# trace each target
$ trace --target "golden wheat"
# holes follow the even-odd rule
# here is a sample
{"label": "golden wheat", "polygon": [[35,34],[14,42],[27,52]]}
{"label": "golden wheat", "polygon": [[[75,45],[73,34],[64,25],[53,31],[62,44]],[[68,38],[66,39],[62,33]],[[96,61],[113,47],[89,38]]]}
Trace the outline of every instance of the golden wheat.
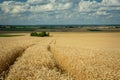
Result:
{"label": "golden wheat", "polygon": [[10,70],[7,78],[5,79],[8,80],[12,80],[10,79],[15,80],[40,80],[38,79],[43,80],[64,80],[62,79],[67,80],[72,80],[72,78],[68,76],[66,75],[68,74],[61,74],[59,71],[59,69],[57,69],[55,61],[53,58],[52,54],[47,50],[47,46],[39,44],[36,45],[31,47],[26,50],[22,57],[17,60],[15,64],[14,64]]}
{"label": "golden wheat", "polygon": [[[25,37],[18,37],[6,38],[2,38],[1,36],[0,41],[0,72],[1,74],[4,70],[8,69],[8,68],[12,63],[13,65],[13,63],[17,57],[19,57],[24,51],[27,47],[34,45],[40,42],[41,42],[42,44],[45,39],[39,38],[32,38],[28,36],[23,36]],[[46,40],[48,43],[50,42]]]}
{"label": "golden wheat", "polygon": [[[29,37],[27,33],[26,36],[25,36],[9,38],[0,38],[0,73],[1,73],[9,68],[7,75],[5,76],[5,80],[119,80],[120,78],[120,41],[120,33],[92,33],[82,32],[84,33],[52,33],[53,37],[42,37],[44,38],[36,37]],[[13,64],[12,66],[10,65]]]}
{"label": "golden wheat", "polygon": [[55,42],[53,43],[56,43],[51,45],[51,50],[53,53],[54,57],[58,63],[63,69],[70,73],[74,76],[76,80],[119,80],[120,78],[120,47],[119,43],[120,39],[118,36],[120,35],[120,33],[80,33],[82,34],[75,33],[73,34],[69,33],[65,35],[63,34],[56,34],[60,37],[55,36],[57,37]]}
{"label": "golden wheat", "polygon": [[104,79],[115,80],[113,79],[118,80],[120,77],[120,50],[116,49],[110,49],[106,50],[102,49],[83,48],[74,48],[74,49],[71,47],[65,47],[57,46],[55,47],[51,47],[54,54],[55,59],[57,60],[59,65],[61,65],[64,70],[68,70],[66,71],[70,73],[77,79],[75,80],[97,80],[101,79],[100,80]]}

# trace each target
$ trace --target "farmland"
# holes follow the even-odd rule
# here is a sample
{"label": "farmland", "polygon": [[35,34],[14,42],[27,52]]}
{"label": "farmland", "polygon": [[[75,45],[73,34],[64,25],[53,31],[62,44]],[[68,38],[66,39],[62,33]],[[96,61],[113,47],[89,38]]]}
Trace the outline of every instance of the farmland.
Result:
{"label": "farmland", "polygon": [[65,32],[52,32],[50,37],[30,37],[29,33],[12,33],[10,34],[17,35],[24,35],[24,36],[4,37],[0,37],[0,79],[4,80],[119,80],[120,78],[120,36],[120,32]]}

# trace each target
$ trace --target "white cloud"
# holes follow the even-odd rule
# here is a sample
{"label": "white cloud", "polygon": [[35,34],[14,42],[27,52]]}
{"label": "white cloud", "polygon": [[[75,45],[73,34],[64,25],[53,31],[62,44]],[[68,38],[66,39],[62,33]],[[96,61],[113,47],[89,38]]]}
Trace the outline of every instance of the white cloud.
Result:
{"label": "white cloud", "polygon": [[94,14],[99,15],[108,15],[110,14],[105,11],[98,11]]}
{"label": "white cloud", "polygon": [[54,6],[51,4],[44,4],[46,5],[41,5],[31,6],[31,9],[30,7],[29,11],[34,12],[39,12],[46,11],[50,11],[54,10]]}
{"label": "white cloud", "polygon": [[0,5],[1,9],[4,13],[21,13],[27,11],[27,9],[30,7],[28,6],[30,5],[19,2],[10,1],[6,1],[4,2]]}
{"label": "white cloud", "polygon": [[98,9],[100,5],[100,3],[95,2],[97,1],[82,1],[84,0],[80,1],[79,6],[79,11],[82,12],[87,12],[96,11],[97,7]]}
{"label": "white cloud", "polygon": [[[103,0],[101,3],[99,3],[95,1],[84,1],[84,0],[80,1],[80,3],[79,3],[79,10],[80,12],[83,12],[85,13],[87,12],[91,14],[94,14],[94,16],[98,16],[98,15],[107,15],[113,12],[112,11],[120,11],[120,0]],[[109,11],[107,12],[107,11]],[[111,12],[110,11],[111,11]],[[91,13],[90,12],[91,12]],[[108,13],[109,12],[109,13]]]}
{"label": "white cloud", "polygon": [[14,6],[14,7],[11,12],[13,13],[17,13],[24,12],[24,8],[21,6]]}
{"label": "white cloud", "polygon": [[9,5],[14,2],[10,1],[7,1],[9,2],[2,2],[4,3],[0,4],[1,10],[5,12],[5,13],[9,13],[12,9],[14,7],[10,6]]}
{"label": "white cloud", "polygon": [[120,0],[103,0],[101,4],[101,8],[100,6],[99,10],[104,11],[115,10],[113,11],[118,10],[120,10]]}
{"label": "white cloud", "polygon": [[58,10],[63,10],[72,8],[73,4],[72,6],[72,3],[68,3],[70,2],[66,3],[59,3],[55,5],[57,11]]}
{"label": "white cloud", "polygon": [[27,0],[27,3],[30,4],[46,4],[50,2],[49,0]]}
{"label": "white cloud", "polygon": [[21,3],[23,2],[9,1],[4,1],[4,2],[0,4],[1,10],[5,13],[23,13],[28,11],[32,13],[33,11],[33,13],[38,12],[52,11],[59,10],[66,10],[72,8],[73,4],[73,3],[70,2],[62,3],[55,2],[55,0],[28,0],[27,2]]}
{"label": "white cloud", "polygon": [[[99,19],[99,16],[109,17],[111,14],[113,19],[116,13],[118,15],[119,10],[120,12],[120,0],[102,0],[102,2],[98,2],[95,0],[28,0],[25,2],[11,1],[7,1],[7,0],[2,3],[0,3],[0,10],[4,15],[2,18],[5,18],[5,15],[8,17],[9,16],[9,17],[14,19],[16,17],[14,16],[25,18],[23,19],[30,18],[27,20],[34,20],[38,19],[37,21],[45,20],[46,22],[49,18],[49,20],[56,18],[59,21],[60,18],[62,22],[62,19],[66,20],[69,19],[73,19],[73,20],[81,18],[82,20],[85,19],[98,17]],[[28,16],[26,13],[26,11],[29,14]],[[112,12],[113,11],[115,12]],[[9,12],[9,15],[8,14]]]}
{"label": "white cloud", "polygon": [[[72,9],[73,7],[73,5],[74,1],[70,0],[27,0],[27,2],[21,3],[23,2],[9,1],[5,1],[2,3],[0,3],[1,10],[5,12],[6,13],[19,13],[27,11],[39,12],[43,11],[44,13],[44,11],[63,10]],[[104,0],[100,3],[96,2],[95,0],[93,1],[87,0],[89,1],[83,0],[81,0],[79,3],[78,7],[80,8],[74,7],[74,9],[76,9],[81,12],[89,12],[94,11],[92,12],[107,10],[120,10],[120,0]]]}
{"label": "white cloud", "polygon": [[117,10],[120,11],[120,7],[115,7],[107,6],[103,6],[98,9],[98,10],[103,11],[115,10],[113,11]]}
{"label": "white cloud", "polygon": [[120,0],[103,0],[102,3],[103,4],[107,6],[114,5],[120,5]]}

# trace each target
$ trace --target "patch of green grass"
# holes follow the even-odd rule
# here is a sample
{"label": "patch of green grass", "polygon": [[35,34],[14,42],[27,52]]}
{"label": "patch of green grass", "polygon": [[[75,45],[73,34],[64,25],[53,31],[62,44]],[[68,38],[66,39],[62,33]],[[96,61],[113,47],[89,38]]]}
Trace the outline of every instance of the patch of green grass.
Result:
{"label": "patch of green grass", "polygon": [[87,29],[90,31],[101,31],[103,30],[95,29]]}
{"label": "patch of green grass", "polygon": [[14,35],[4,34],[0,34],[0,37],[11,37],[20,36],[24,36],[22,35]]}

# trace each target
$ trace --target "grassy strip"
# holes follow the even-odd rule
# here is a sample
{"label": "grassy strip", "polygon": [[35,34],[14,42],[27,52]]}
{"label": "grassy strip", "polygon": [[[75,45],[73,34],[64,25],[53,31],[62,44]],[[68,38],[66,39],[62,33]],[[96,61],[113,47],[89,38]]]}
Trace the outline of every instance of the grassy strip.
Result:
{"label": "grassy strip", "polygon": [[4,34],[0,34],[0,37],[10,37],[21,36],[25,36],[23,35],[14,35]]}
{"label": "grassy strip", "polygon": [[101,31],[103,30],[95,29],[87,29],[90,31]]}

